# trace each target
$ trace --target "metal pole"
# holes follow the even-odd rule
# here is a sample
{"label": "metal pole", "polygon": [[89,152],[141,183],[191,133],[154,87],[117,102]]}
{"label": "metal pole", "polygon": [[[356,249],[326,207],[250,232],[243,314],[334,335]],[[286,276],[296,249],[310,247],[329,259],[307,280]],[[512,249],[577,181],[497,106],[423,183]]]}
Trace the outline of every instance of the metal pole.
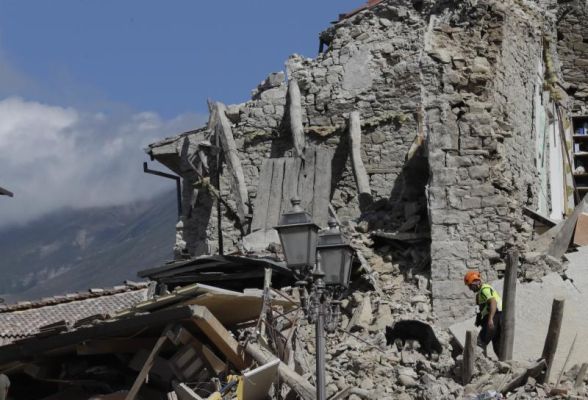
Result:
{"label": "metal pole", "polygon": [[325,366],[325,340],[324,321],[325,317],[324,298],[324,282],[321,276],[316,279],[316,294],[318,298],[318,313],[315,326],[316,334],[316,378],[317,400],[326,400],[326,389]]}
{"label": "metal pole", "polygon": [[312,273],[314,284],[314,294],[316,298],[314,305],[316,313],[315,330],[316,343],[315,347],[316,359],[316,380],[317,400],[326,400],[325,353],[325,306],[324,308],[326,286],[323,279],[325,275],[322,269],[320,253],[317,253],[315,267]]}

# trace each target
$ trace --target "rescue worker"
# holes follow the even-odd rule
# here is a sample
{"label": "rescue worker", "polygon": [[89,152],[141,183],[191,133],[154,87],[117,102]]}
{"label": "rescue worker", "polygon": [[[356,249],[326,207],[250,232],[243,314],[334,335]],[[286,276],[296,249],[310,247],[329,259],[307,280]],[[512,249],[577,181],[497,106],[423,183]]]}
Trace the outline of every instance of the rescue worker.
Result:
{"label": "rescue worker", "polygon": [[483,283],[479,271],[468,271],[465,275],[464,282],[472,292],[476,293],[476,304],[478,307],[478,312],[476,316],[476,326],[482,326],[478,336],[477,345],[483,348],[486,355],[486,347],[491,342],[495,353],[498,357],[499,353],[500,340],[502,332],[502,299],[496,290],[489,284]]}

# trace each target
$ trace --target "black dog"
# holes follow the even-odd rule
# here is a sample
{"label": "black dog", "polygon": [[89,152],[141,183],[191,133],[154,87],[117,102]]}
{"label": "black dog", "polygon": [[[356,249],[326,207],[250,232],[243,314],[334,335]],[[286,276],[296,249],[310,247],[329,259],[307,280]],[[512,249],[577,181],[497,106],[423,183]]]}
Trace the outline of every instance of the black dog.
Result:
{"label": "black dog", "polygon": [[393,327],[387,326],[385,334],[387,345],[393,344],[397,338],[402,341],[403,348],[406,340],[414,340],[418,341],[422,352],[427,353],[429,358],[431,357],[431,352],[434,351],[441,355],[442,351],[442,347],[433,330],[428,324],[414,320],[406,320],[396,322]]}

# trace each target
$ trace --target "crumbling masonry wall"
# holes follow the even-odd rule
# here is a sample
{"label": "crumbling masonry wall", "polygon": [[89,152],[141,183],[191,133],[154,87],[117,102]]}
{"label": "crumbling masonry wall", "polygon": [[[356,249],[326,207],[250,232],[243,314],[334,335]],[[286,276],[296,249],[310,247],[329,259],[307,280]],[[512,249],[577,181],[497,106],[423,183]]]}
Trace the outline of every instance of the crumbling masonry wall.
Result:
{"label": "crumbling masonry wall", "polygon": [[[321,39],[328,44],[326,51],[311,60],[294,54],[287,62],[287,78],[297,80],[301,91],[304,128],[307,144],[327,148],[333,153],[330,200],[338,216],[349,229],[366,220],[369,229],[393,232],[407,220],[422,217],[413,231],[430,232],[431,245],[412,252],[414,263],[430,265],[434,309],[438,317],[448,322],[472,314],[471,300],[461,279],[466,268],[479,268],[487,280],[496,279],[504,266],[501,253],[507,246],[522,246],[533,228],[522,216],[522,206],[537,208],[538,181],[535,163],[535,134],[533,127],[533,102],[536,85],[543,86],[543,31],[552,29],[543,9],[531,2],[484,0],[456,4],[445,2],[404,0],[383,2],[336,24],[321,34]],[[286,76],[281,72],[269,76],[252,94],[252,101],[228,107],[227,116],[230,120],[244,173],[251,207],[255,202],[261,167],[266,159],[294,155],[290,129],[288,125]],[[188,250],[193,255],[217,252],[218,227],[214,199],[212,195],[197,207],[187,208],[183,217]],[[360,202],[350,161],[347,128],[348,113],[358,110],[362,119],[362,160],[366,163],[373,199]],[[223,206],[222,225],[225,252],[237,251],[242,233],[233,215]],[[226,168],[221,175],[221,195],[234,210],[230,176]],[[195,175],[183,171],[185,204],[190,204],[194,196]],[[198,135],[211,134],[204,128]],[[420,147],[419,137],[427,139]],[[183,140],[192,140],[189,133]]]}
{"label": "crumbling masonry wall", "polygon": [[[426,231],[426,202],[423,189],[427,179],[426,167],[405,168],[407,154],[417,135],[421,102],[420,60],[426,23],[411,1],[384,4],[339,23],[322,34],[330,41],[329,49],[312,60],[294,54],[286,63],[288,78],[297,80],[301,91],[305,132],[308,145],[320,146],[330,149],[334,155],[332,166],[331,202],[339,218],[345,221],[367,221],[371,229],[393,230],[409,218],[420,214]],[[228,116],[233,123],[233,132],[244,172],[251,205],[255,203],[260,169],[266,159],[293,155],[291,136],[287,120],[287,87],[284,74],[278,73],[269,76],[253,93],[251,101],[228,107]],[[215,207],[211,209],[186,209],[184,217],[185,237],[190,253],[196,255],[217,251],[218,234]],[[350,162],[347,133],[347,121],[350,111],[360,110],[362,121],[362,155],[370,180],[373,201],[360,204]],[[225,253],[237,250],[241,233],[233,218],[224,212],[222,222]],[[221,195],[233,205],[229,172],[225,170],[221,177]],[[184,204],[191,204],[194,174],[184,175]],[[202,233],[206,234],[206,246],[202,246]],[[205,218],[207,222],[206,230],[201,224]]]}
{"label": "crumbling masonry wall", "polygon": [[441,319],[454,320],[473,313],[462,279],[467,268],[480,269],[487,280],[496,279],[504,266],[500,254],[507,245],[519,245],[531,236],[532,227],[522,216],[522,206],[536,207],[538,183],[534,159],[533,94],[542,58],[542,18],[538,10],[520,7],[514,2],[483,1],[461,13],[452,13],[448,18],[437,21],[432,28],[430,53],[438,63],[440,71],[437,84],[428,95],[427,114],[431,176],[429,191],[431,226],[432,287],[434,311]]}
{"label": "crumbling masonry wall", "polygon": [[573,113],[587,115],[588,113],[588,31],[586,28],[586,21],[588,21],[588,2],[580,0],[574,0],[561,5],[558,10],[557,35],[557,52],[559,60],[561,64],[561,74],[563,78],[563,84],[568,94],[571,95],[571,101],[570,108]]}

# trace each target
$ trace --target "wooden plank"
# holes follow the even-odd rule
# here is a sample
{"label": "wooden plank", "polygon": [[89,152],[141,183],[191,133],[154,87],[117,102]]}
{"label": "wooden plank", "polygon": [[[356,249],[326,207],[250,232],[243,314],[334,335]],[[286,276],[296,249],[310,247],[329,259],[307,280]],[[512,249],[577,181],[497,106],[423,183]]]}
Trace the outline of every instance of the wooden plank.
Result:
{"label": "wooden plank", "polygon": [[557,223],[549,218],[543,215],[538,212],[533,210],[528,207],[524,206],[523,208],[522,206],[523,214],[542,224],[546,226],[551,227],[555,226]]}
{"label": "wooden plank", "polygon": [[289,109],[290,125],[293,143],[297,157],[304,158],[305,140],[303,125],[303,121],[300,90],[296,80],[291,78],[288,83],[288,95]]}
{"label": "wooden plank", "polygon": [[577,221],[580,214],[587,210],[588,204],[588,196],[586,196],[575,209],[568,219],[566,219],[561,229],[557,234],[551,243],[548,249],[548,254],[558,259],[559,259],[563,256],[570,245]]}
{"label": "wooden plank", "polygon": [[179,378],[183,381],[193,381],[196,375],[204,366],[204,361],[198,356],[198,352],[189,343],[181,348],[174,354],[170,360],[170,362],[175,369]]}
{"label": "wooden plank", "polygon": [[11,192],[1,187],[0,188],[0,195],[2,195],[10,197],[14,197],[14,194]]}
{"label": "wooden plank", "polygon": [[153,365],[155,357],[158,355],[161,349],[165,343],[167,339],[166,333],[168,329],[167,327],[163,333],[157,341],[141,370],[138,375],[129,392],[125,398],[125,400],[134,400],[139,390],[146,378],[149,372]]}
{"label": "wooden plank", "polygon": [[515,377],[502,388],[501,387],[500,392],[504,395],[525,384],[525,383],[529,377],[537,377],[546,367],[545,360],[542,359],[538,361],[525,371]]}
{"label": "wooden plank", "polygon": [[466,332],[466,340],[463,354],[462,375],[462,384],[466,385],[470,383],[474,370],[475,352],[475,348],[474,331],[470,330]]}
{"label": "wooden plank", "polygon": [[573,243],[578,246],[588,246],[588,214],[584,212],[579,215],[575,229]]}
{"label": "wooden plank", "polygon": [[249,364],[245,359],[237,341],[232,337],[230,333],[206,307],[198,306],[192,306],[194,310],[194,316],[192,320],[198,327],[227,358],[234,366],[241,370],[247,368]]}
{"label": "wooden plank", "polygon": [[282,200],[282,190],[284,178],[284,173],[285,159],[283,158],[273,159],[273,169],[271,185],[270,189],[266,220],[266,229],[271,229],[277,225],[278,225],[280,217],[280,212]]}
{"label": "wooden plank", "polygon": [[576,332],[568,353],[561,370],[555,385],[556,388],[560,385],[561,379],[563,375],[566,370],[569,360],[574,350],[576,341],[577,339],[578,333]]}
{"label": "wooden plank", "polygon": [[329,217],[329,208],[331,192],[331,168],[332,152],[327,149],[317,148],[316,151],[315,174],[313,206],[312,211],[313,217],[313,221],[322,228],[326,228]]}
{"label": "wooden plank", "polygon": [[308,146],[305,152],[305,159],[302,166],[298,182],[298,194],[301,201],[301,206],[306,212],[312,213],[312,201],[314,193],[313,192],[315,177],[315,158],[316,148]]}
{"label": "wooden plank", "polygon": [[[158,355],[154,357],[152,365],[148,375],[150,379],[156,378],[160,382],[168,382],[175,377],[174,375],[176,371],[173,368],[170,362],[166,359]],[[143,349],[133,355],[128,364],[128,368],[139,373],[148,359],[151,349],[147,350]]]}
{"label": "wooden plank", "polygon": [[584,380],[586,376],[586,374],[588,370],[588,363],[583,363],[579,371],[574,384],[574,389],[578,391],[582,388],[584,384]]}
{"label": "wooden plank", "polygon": [[541,358],[546,361],[547,369],[544,376],[543,382],[548,383],[550,378],[551,370],[557,349],[562,322],[565,302],[565,299],[556,299],[553,300],[550,321]]}
{"label": "wooden plank", "polygon": [[257,188],[257,192],[251,227],[251,232],[267,228],[266,227],[266,219],[270,196],[270,191],[273,169],[273,159],[268,159],[264,161],[261,169]]}
{"label": "wooden plank", "polygon": [[225,362],[216,356],[216,354],[208,347],[195,338],[183,327],[178,327],[173,331],[168,332],[168,336],[175,345],[183,344],[192,346],[201,358],[207,363],[208,367],[218,375],[226,370],[227,366]]}
{"label": "wooden plank", "polygon": [[504,279],[504,286],[503,293],[504,297],[503,306],[503,323],[499,353],[499,360],[504,361],[511,360],[513,355],[513,349],[515,328],[516,296],[517,271],[519,259],[518,251],[515,249],[508,251],[507,259],[506,272]]}
{"label": "wooden plank", "polygon": [[128,316],[140,312],[150,311],[168,306],[174,303],[182,302],[187,297],[194,296],[205,291],[206,290],[197,283],[191,285],[185,286],[175,290],[169,294],[152,299],[147,300],[136,304],[132,307],[128,309],[122,310],[116,313],[115,317],[119,318],[123,316]]}
{"label": "wooden plank", "polygon": [[248,208],[248,194],[243,171],[229,120],[226,116],[226,105],[216,101],[215,106],[217,110],[217,122],[215,131],[220,137],[224,155],[229,170],[231,174],[234,187],[233,193],[237,204],[237,212],[242,225],[246,224],[245,216],[249,213]]}
{"label": "wooden plank", "polygon": [[292,198],[297,197],[299,198],[298,189],[298,181],[302,164],[302,160],[298,158],[286,158],[282,196],[282,200],[280,212],[280,215],[291,210],[292,207],[291,202]]}
{"label": "wooden plank", "polygon": [[280,361],[279,359],[275,359],[255,369],[243,373],[243,380],[237,391],[237,397],[246,400],[265,400],[269,395],[269,389],[276,379]]}
{"label": "wooden plank", "polygon": [[346,398],[347,395],[350,394],[352,387],[350,386],[348,386],[328,399],[329,400],[337,400],[341,399]]}
{"label": "wooden plank", "polygon": [[427,240],[430,240],[431,237],[430,232],[382,232],[379,231],[372,233],[372,237],[384,239],[393,241],[410,242],[415,242]]}
{"label": "wooden plank", "polygon": [[359,111],[355,111],[350,114],[349,121],[349,134],[351,150],[351,159],[357,187],[358,193],[363,194],[371,195],[371,191],[369,181],[369,177],[366,171],[361,155],[361,123]]}
{"label": "wooden plank", "polygon": [[529,243],[528,246],[530,251],[545,253],[547,252],[549,247],[557,235],[563,227],[566,221],[562,220]]}
{"label": "wooden plank", "polygon": [[[309,382],[309,381],[298,374],[281,361],[278,367],[278,373],[280,380],[284,382],[304,400],[316,400],[316,390]],[[246,346],[245,351],[259,363],[262,364],[266,364],[277,357],[270,355],[260,347],[257,344],[249,342]]]}

